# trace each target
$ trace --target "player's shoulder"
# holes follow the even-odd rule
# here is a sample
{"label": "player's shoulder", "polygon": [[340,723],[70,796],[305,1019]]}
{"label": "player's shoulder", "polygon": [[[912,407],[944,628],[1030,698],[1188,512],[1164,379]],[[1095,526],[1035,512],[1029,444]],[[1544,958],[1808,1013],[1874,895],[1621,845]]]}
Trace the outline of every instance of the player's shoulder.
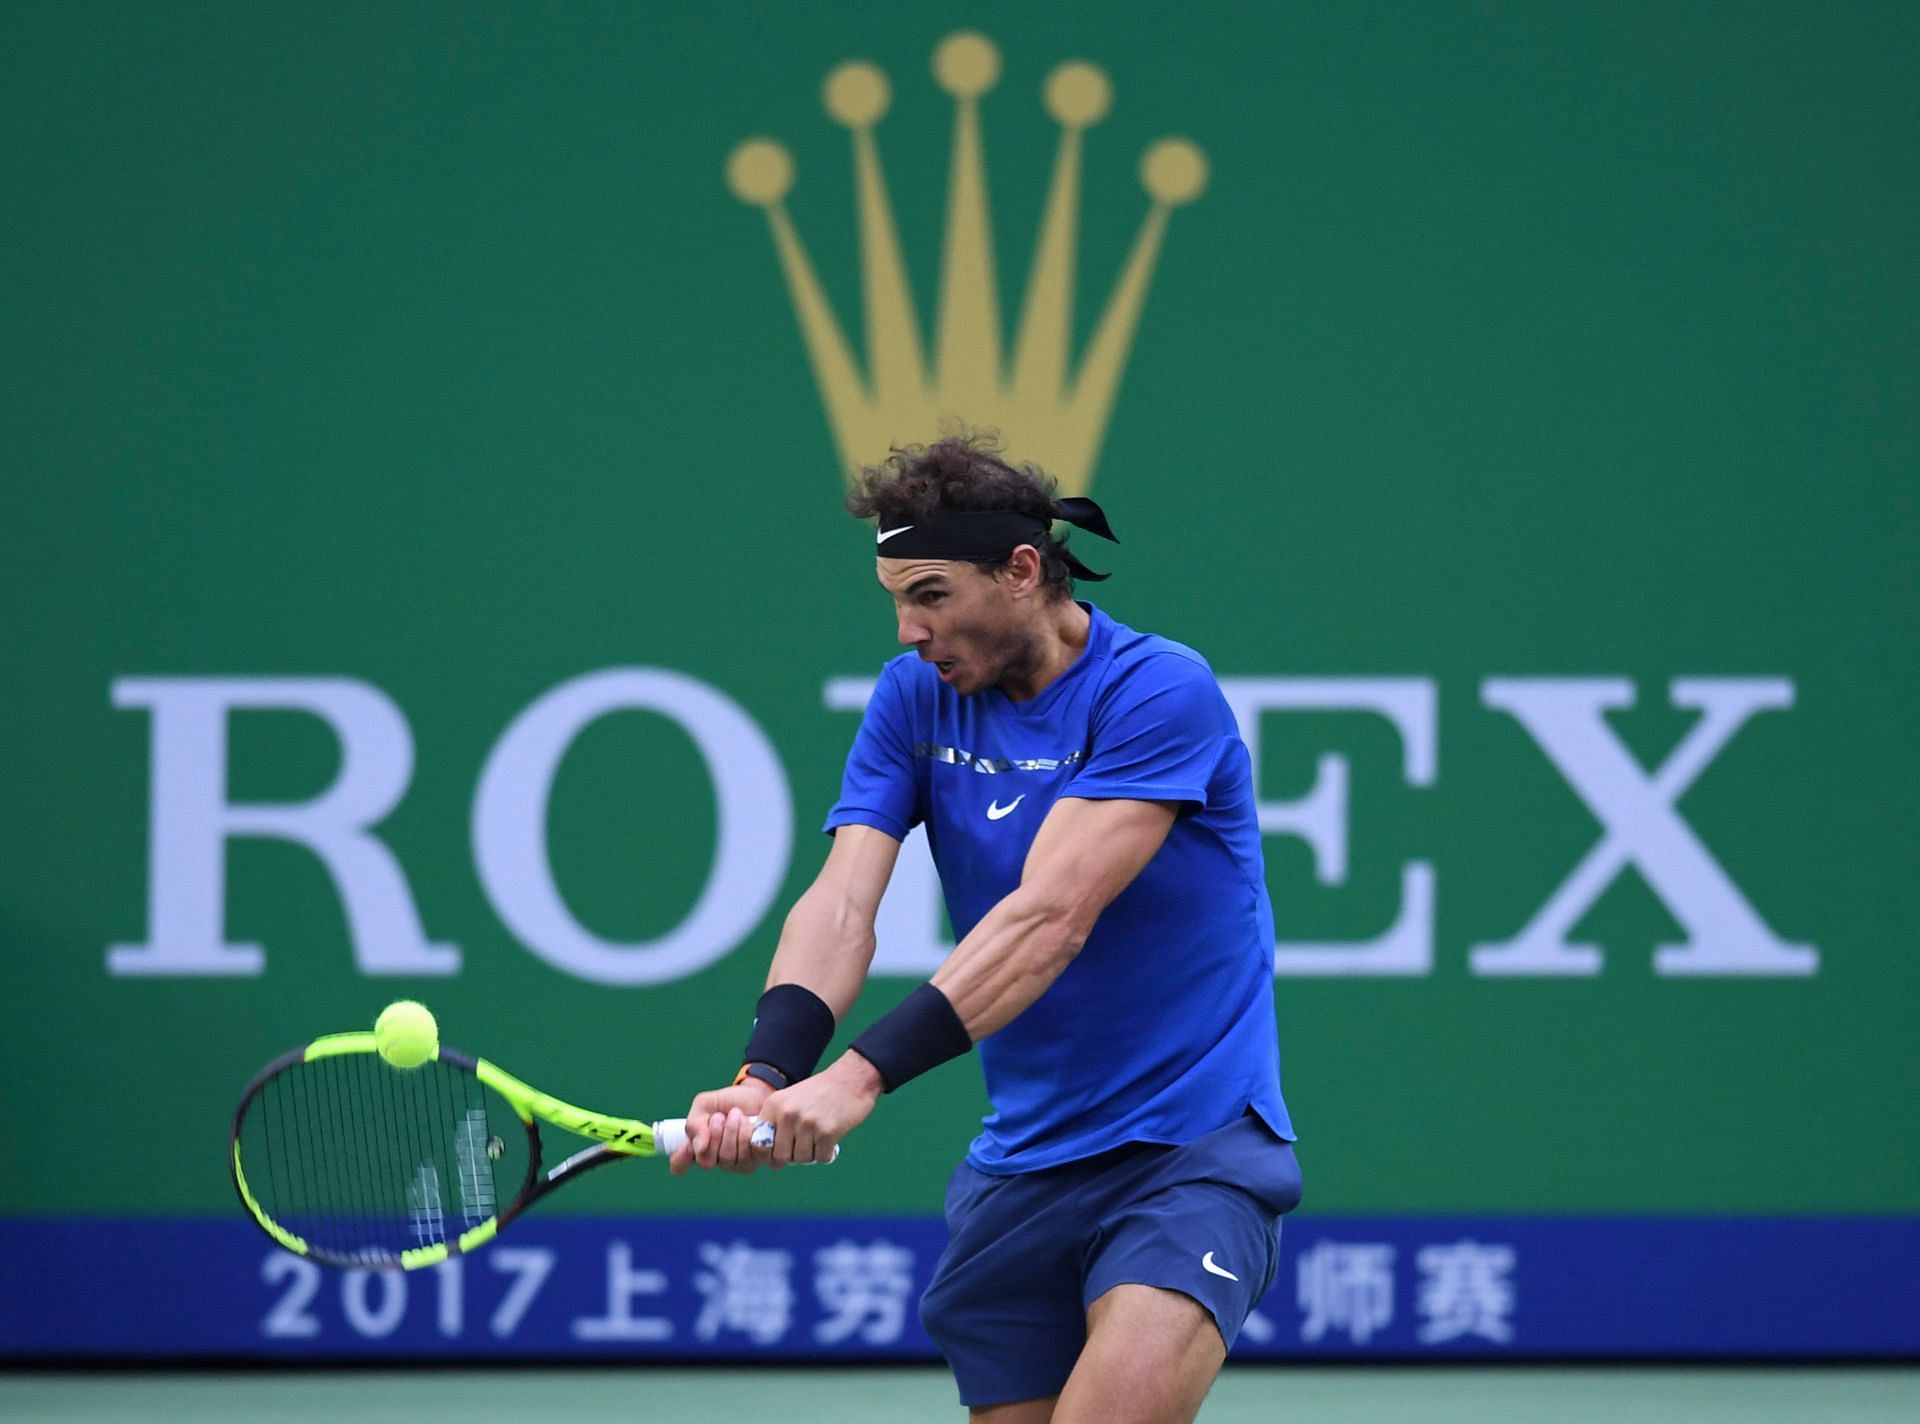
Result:
{"label": "player's shoulder", "polygon": [[1141,631],[1113,622],[1107,648],[1108,669],[1101,686],[1096,715],[1106,718],[1148,717],[1155,722],[1177,721],[1196,726],[1214,726],[1224,730],[1232,721],[1230,709],[1208,660],[1194,648],[1165,636]]}
{"label": "player's shoulder", "polygon": [[1218,689],[1217,680],[1208,660],[1194,648],[1165,636],[1132,628],[1108,617],[1110,628],[1107,656],[1116,678],[1156,685],[1191,685]]}
{"label": "player's shoulder", "polygon": [[930,707],[941,685],[936,667],[911,651],[907,651],[888,659],[882,666],[875,688],[874,700],[895,704],[900,712],[910,715]]}

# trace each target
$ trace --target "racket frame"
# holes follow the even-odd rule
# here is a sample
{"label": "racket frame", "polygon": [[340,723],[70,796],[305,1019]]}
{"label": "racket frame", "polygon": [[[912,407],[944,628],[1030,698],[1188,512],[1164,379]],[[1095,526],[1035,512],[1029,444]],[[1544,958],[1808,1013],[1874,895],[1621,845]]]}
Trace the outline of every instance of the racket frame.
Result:
{"label": "racket frame", "polygon": [[[299,1065],[330,1057],[378,1052],[372,1032],[329,1034],[285,1053],[264,1066],[249,1083],[233,1115],[228,1150],[228,1169],[244,1209],[269,1237],[285,1249],[321,1264],[351,1269],[412,1270],[427,1268],[482,1246],[533,1203],[570,1179],[614,1160],[656,1155],[656,1125],[628,1118],[591,1112],[542,1092],[488,1061],[441,1045],[429,1061],[441,1061],[468,1072],[501,1097],[517,1115],[528,1135],[528,1167],[517,1194],[507,1205],[491,1217],[448,1241],[407,1249],[388,1257],[368,1259],[317,1247],[272,1219],[258,1203],[246,1179],[240,1144],[241,1128],[249,1107],[271,1079]],[[545,1171],[538,1121],[549,1123],[595,1142]]]}

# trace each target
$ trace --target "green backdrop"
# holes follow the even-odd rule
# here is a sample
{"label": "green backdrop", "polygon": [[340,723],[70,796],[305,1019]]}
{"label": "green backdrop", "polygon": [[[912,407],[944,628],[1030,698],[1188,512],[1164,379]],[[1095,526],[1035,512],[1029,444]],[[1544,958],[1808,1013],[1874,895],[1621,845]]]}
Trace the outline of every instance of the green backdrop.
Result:
{"label": "green backdrop", "polygon": [[[1,1213],[224,1213],[224,1119],[257,1064],[315,1033],[366,1025],[390,997],[428,1000],[449,1040],[591,1106],[662,1116],[730,1074],[785,906],[816,869],[854,714],[824,704],[828,679],[872,676],[894,645],[862,530],[838,511],[839,459],[765,219],[727,191],[726,158],[747,137],[777,137],[799,173],[787,209],[856,349],[862,268],[847,136],[821,109],[821,82],[844,59],[872,60],[893,82],[879,144],[923,331],[933,328],[954,105],[927,74],[936,45],[961,28],[991,37],[1004,69],[981,107],[999,284],[1012,332],[1056,146],[1040,88],[1058,61],[1088,59],[1112,81],[1112,113],[1086,137],[1075,347],[1090,338],[1145,213],[1139,154],[1170,133],[1205,152],[1207,191],[1172,214],[1091,483],[1125,540],[1097,597],[1120,619],[1194,643],[1228,679],[1406,679],[1433,691],[1434,774],[1411,778],[1389,721],[1338,707],[1260,719],[1261,795],[1302,798],[1329,754],[1350,776],[1345,875],[1323,880],[1299,835],[1267,841],[1279,933],[1287,944],[1363,942],[1395,921],[1409,861],[1433,867],[1432,964],[1421,973],[1282,975],[1278,1019],[1313,1211],[1912,1212],[1920,1208],[1916,793],[1917,273],[1915,9],[1897,4],[979,5],[10,6],[0,21],[0,248],[9,349],[0,523],[6,693],[0,700]],[[704,968],[616,987],[562,971],[504,924],[477,871],[471,824],[483,767],[513,720],[568,680],[617,668],[672,670],[725,695],[765,734],[792,792],[793,847],[771,907]],[[377,827],[431,941],[459,946],[456,975],[368,975],[323,860],[285,839],[232,839],[222,901],[227,940],[264,948],[257,975],[113,974],[108,949],[149,938],[156,717],[113,696],[128,679],[352,679],[390,698],[412,733],[404,795]],[[1610,876],[1570,939],[1602,950],[1592,975],[1476,973],[1472,949],[1517,936],[1607,832],[1489,679],[1630,682],[1638,700],[1605,722],[1650,778],[1695,724],[1674,679],[1764,679],[1790,685],[1793,705],[1746,719],[1676,802],[1677,817],[1778,941],[1814,949],[1815,973],[1663,975],[1654,948],[1686,939],[1672,902],[1635,863]],[[685,919],[715,862],[716,794],[687,729],[637,709],[597,719],[572,743],[553,782],[545,843],[569,913],[602,941],[654,941]],[[961,1063],[888,1102],[850,1144],[846,1172],[683,1182],[635,1168],[571,1190],[560,1210],[929,1212],[984,1103],[974,1067]],[[224,763],[231,804],[297,804],[323,794],[347,758],[327,721],[301,711],[235,711]],[[911,987],[899,974],[872,983],[856,1026]]]}

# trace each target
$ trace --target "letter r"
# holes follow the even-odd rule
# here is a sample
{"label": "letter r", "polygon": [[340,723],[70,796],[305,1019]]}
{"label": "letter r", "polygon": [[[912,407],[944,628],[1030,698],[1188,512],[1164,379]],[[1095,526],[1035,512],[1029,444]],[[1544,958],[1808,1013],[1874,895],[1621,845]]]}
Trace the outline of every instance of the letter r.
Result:
{"label": "letter r", "polygon": [[[152,728],[148,940],[109,948],[106,968],[115,976],[251,976],[264,970],[262,946],[225,942],[226,841],[243,837],[279,839],[301,845],[321,859],[341,897],[360,968],[368,974],[443,975],[457,972],[461,960],[456,945],[428,943],[406,879],[394,855],[370,830],[395,808],[409,784],[413,765],[412,737],[400,710],[377,687],[343,678],[241,678],[173,677],[118,679],[111,685],[112,702],[118,708],[149,708]],[[342,767],[332,786],[305,803],[235,805],[228,800],[228,721],[236,710],[298,711],[322,718],[340,739]]]}

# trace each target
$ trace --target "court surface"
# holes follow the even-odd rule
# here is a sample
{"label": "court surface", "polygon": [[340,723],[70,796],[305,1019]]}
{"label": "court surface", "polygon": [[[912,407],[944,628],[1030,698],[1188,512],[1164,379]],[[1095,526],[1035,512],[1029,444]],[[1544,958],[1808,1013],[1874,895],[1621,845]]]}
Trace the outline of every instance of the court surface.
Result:
{"label": "court surface", "polygon": [[[275,1424],[468,1424],[477,1419],[566,1424],[589,1418],[628,1421],[777,1418],[784,1424],[870,1424],[964,1418],[946,1374],[935,1369],[786,1370],[652,1369],[639,1370],[455,1370],[28,1375],[0,1376],[0,1419],[93,1424],[271,1421]],[[1246,1366],[1226,1370],[1199,1415],[1204,1424],[1601,1424],[1830,1424],[1911,1424],[1920,1418],[1920,1369],[1376,1369],[1364,1370]]]}

